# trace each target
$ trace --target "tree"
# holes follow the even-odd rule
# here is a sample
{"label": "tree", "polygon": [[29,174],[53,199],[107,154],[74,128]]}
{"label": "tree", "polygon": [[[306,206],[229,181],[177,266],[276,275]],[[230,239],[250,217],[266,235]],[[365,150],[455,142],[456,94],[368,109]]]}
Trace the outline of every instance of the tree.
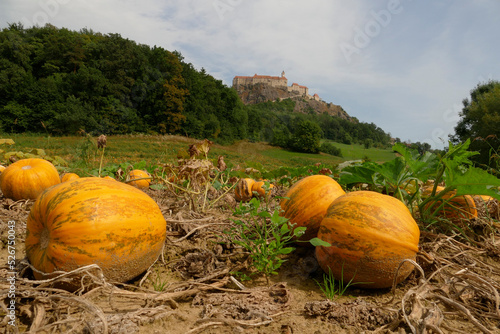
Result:
{"label": "tree", "polygon": [[477,85],[471,92],[471,99],[463,99],[463,108],[460,114],[461,118],[455,128],[455,134],[449,137],[453,143],[463,142],[470,138],[471,142],[470,149],[481,153],[475,157],[476,161],[482,164],[491,165],[490,158],[494,152],[497,152],[500,146],[500,82],[496,81],[489,81],[489,82]]}
{"label": "tree", "polygon": [[291,137],[289,146],[292,150],[301,152],[312,153],[318,153],[320,148],[320,141],[324,134],[318,124],[308,120],[303,120],[298,123],[295,127],[293,134]]}

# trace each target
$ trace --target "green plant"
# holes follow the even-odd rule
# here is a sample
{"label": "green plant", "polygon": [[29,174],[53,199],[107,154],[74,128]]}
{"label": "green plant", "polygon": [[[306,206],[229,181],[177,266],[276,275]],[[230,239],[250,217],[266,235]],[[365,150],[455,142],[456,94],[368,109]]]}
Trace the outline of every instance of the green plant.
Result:
{"label": "green plant", "polygon": [[354,285],[359,284],[370,284],[368,283],[363,283],[353,282],[354,275],[349,282],[345,283],[343,275],[343,264],[342,266],[342,274],[339,280],[336,280],[330,268],[328,268],[328,273],[323,273],[323,281],[319,282],[315,280],[321,290],[327,299],[334,300],[344,295],[348,288]]}
{"label": "green plant", "polygon": [[[477,152],[469,151],[470,139],[465,142],[455,145],[449,143],[448,151],[440,158],[434,175],[434,186],[429,196],[418,205],[420,212],[422,218],[427,221],[434,217],[445,205],[449,205],[449,202],[456,201],[458,196],[469,195],[485,195],[500,199],[500,180],[495,176],[480,168],[474,167],[472,162],[469,158],[479,153]],[[440,199],[442,203],[437,209],[427,204],[439,201]],[[437,191],[440,183],[444,182],[445,186],[443,190]]]}
{"label": "green plant", "polygon": [[94,167],[92,162],[95,160],[97,151],[97,143],[95,139],[89,134],[85,132],[85,137],[83,137],[81,141],[77,144],[76,149],[75,155],[78,159],[77,160],[78,164],[82,165],[82,167],[86,167],[90,168]]}
{"label": "green plant", "polygon": [[[448,149],[443,155],[427,152],[420,154],[416,150],[411,150],[399,143],[393,146],[393,150],[400,155],[394,159],[381,164],[370,162],[365,162],[361,164],[347,167],[343,169],[339,182],[347,187],[359,184],[367,184],[370,190],[390,194],[404,202],[414,214],[417,210],[424,220],[432,219],[441,208],[436,208],[431,212],[427,204],[440,199],[448,193],[455,191],[455,196],[470,195],[487,195],[500,199],[500,180],[495,176],[482,169],[473,166],[473,162],[469,158],[479,153],[469,151],[470,139],[454,146],[450,141]],[[434,188],[426,199],[421,198],[420,185],[428,180],[433,180]],[[442,183],[446,185],[443,191],[436,192],[437,186]],[[443,205],[448,204],[443,200]]]}
{"label": "green plant", "polygon": [[320,147],[319,150],[321,152],[336,156],[341,157],[343,156],[342,153],[341,149],[340,149],[331,143],[329,142],[323,142]]}
{"label": "green plant", "polygon": [[152,285],[154,290],[158,292],[160,292],[164,291],[165,288],[168,282],[168,281],[162,279],[162,278],[158,270],[156,272],[156,277],[153,279],[149,277],[150,278],[148,278]]}
{"label": "green plant", "polygon": [[251,268],[249,275],[239,273],[240,276],[248,278],[257,274],[263,274],[269,283],[269,276],[277,273],[277,271],[286,260],[283,256],[292,252],[295,248],[290,246],[294,241],[294,239],[300,237],[305,231],[306,227],[300,227],[293,229],[288,223],[288,219],[281,216],[278,209],[274,210],[272,214],[261,208],[261,201],[256,198],[252,198],[247,204],[242,203],[235,209],[234,214],[239,219],[233,219],[235,226],[224,232],[229,236],[233,243],[241,247],[250,254]]}

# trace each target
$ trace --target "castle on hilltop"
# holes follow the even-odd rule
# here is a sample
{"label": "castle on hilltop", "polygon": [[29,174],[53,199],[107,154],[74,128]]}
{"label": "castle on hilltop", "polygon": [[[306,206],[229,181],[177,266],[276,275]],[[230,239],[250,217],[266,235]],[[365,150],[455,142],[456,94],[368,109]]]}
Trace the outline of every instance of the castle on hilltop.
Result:
{"label": "castle on hilltop", "polygon": [[233,79],[233,88],[238,89],[238,86],[242,85],[246,85],[265,84],[274,87],[287,89],[290,94],[297,96],[301,96],[310,99],[318,101],[320,100],[318,94],[309,95],[308,87],[294,83],[290,86],[288,86],[288,81],[285,76],[285,72],[283,71],[280,76],[257,75],[251,76],[235,76]]}

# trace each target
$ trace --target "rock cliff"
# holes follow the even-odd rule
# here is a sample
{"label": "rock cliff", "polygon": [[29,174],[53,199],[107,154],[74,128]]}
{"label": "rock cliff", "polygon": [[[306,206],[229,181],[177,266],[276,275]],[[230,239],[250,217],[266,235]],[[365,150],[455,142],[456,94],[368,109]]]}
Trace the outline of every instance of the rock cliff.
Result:
{"label": "rock cliff", "polygon": [[290,98],[296,102],[294,112],[308,113],[315,112],[320,114],[325,112],[332,116],[339,117],[344,119],[353,120],[340,105],[337,105],[320,100],[319,101],[300,95],[288,91],[287,87],[275,87],[265,84],[260,83],[256,84],[239,85],[235,88],[239,96],[244,104],[256,104],[271,101],[281,100]]}

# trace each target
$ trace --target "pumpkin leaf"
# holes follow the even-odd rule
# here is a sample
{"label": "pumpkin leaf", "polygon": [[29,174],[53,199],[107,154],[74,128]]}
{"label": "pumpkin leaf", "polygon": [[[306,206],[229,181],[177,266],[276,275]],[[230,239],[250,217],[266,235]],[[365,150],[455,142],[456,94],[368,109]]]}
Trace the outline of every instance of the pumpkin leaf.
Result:
{"label": "pumpkin leaf", "polygon": [[154,184],[150,185],[150,188],[156,190],[160,190],[168,188],[163,184],[156,183],[158,184]]}
{"label": "pumpkin leaf", "polygon": [[374,184],[374,175],[376,172],[372,165],[362,166],[351,166],[345,167],[342,171],[339,179],[339,183],[346,185],[350,184],[363,183]]}
{"label": "pumpkin leaf", "polygon": [[216,180],[212,183],[212,185],[216,190],[220,190],[221,189],[223,185],[220,181]]}
{"label": "pumpkin leaf", "polygon": [[482,169],[474,167],[470,167],[465,173],[455,173],[452,179],[450,176],[449,181],[445,176],[445,182],[448,187],[452,187],[456,189],[456,196],[465,195],[487,195],[500,200],[500,179]]}
{"label": "pumpkin leaf", "polygon": [[44,149],[34,149],[29,153],[42,157],[46,155],[46,153]]}
{"label": "pumpkin leaf", "polygon": [[406,165],[403,160],[399,157],[379,165],[375,165],[375,171],[380,174],[383,178],[385,182],[383,182],[385,186],[397,186],[401,181],[406,173],[407,169],[406,170]]}
{"label": "pumpkin leaf", "polygon": [[61,166],[68,166],[68,163],[63,158],[59,156],[55,156],[53,160],[53,163]]}
{"label": "pumpkin leaf", "polygon": [[11,139],[0,139],[0,145],[4,145],[2,144],[9,145],[13,145],[16,143]]}

